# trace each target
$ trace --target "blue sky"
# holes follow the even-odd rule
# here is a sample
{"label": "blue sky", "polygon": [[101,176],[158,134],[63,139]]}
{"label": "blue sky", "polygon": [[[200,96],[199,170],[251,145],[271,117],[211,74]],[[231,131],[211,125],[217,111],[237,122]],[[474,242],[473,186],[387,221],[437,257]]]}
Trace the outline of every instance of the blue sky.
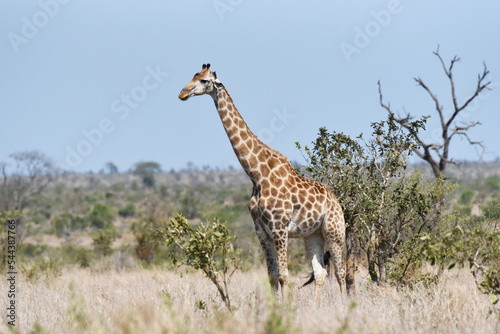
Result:
{"label": "blue sky", "polygon": [[[261,139],[293,160],[304,162],[294,143],[308,144],[314,140],[320,126],[353,136],[370,132],[370,123],[385,119],[385,111],[379,106],[377,80],[381,81],[385,99],[396,110],[432,116],[424,137],[431,139],[439,129],[432,100],[412,79],[419,76],[439,96],[446,110],[450,108],[449,85],[438,60],[432,53],[439,45],[441,54],[447,62],[456,54],[462,59],[455,67],[458,101],[464,101],[475,88],[477,74],[482,71],[484,61],[491,73],[492,88],[464,113],[461,121],[480,120],[483,124],[469,132],[473,139],[483,141],[487,148],[486,161],[500,157],[498,127],[500,123],[500,3],[495,1],[320,1],[316,2],[236,0],[162,1],[74,0],[4,1],[0,1],[0,107],[2,130],[0,161],[9,161],[8,155],[18,151],[38,149],[66,168],[77,172],[98,171],[108,162],[114,162],[122,172],[140,161],[156,161],[166,170],[182,168],[190,161],[199,166],[225,167],[238,164],[210,97],[201,96],[182,103],[176,96],[204,63],[210,62],[249,126]],[[477,153],[458,138],[452,145],[452,156],[458,159],[478,160]]]}

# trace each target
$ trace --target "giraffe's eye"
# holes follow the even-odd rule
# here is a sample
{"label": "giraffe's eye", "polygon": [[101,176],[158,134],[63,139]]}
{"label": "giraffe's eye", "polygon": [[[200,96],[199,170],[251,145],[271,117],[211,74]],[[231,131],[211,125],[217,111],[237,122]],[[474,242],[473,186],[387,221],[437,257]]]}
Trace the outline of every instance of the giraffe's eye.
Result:
{"label": "giraffe's eye", "polygon": [[199,83],[206,84],[208,83],[208,80],[203,79],[199,81],[201,82]]}

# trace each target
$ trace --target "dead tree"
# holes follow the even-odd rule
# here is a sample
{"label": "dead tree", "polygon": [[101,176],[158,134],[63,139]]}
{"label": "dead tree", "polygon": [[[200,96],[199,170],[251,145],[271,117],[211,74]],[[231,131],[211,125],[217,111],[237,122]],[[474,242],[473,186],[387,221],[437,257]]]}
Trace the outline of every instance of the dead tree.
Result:
{"label": "dead tree", "polygon": [[[9,157],[14,161],[13,169],[10,168],[11,164],[4,162],[0,162],[0,212],[7,212],[9,211],[22,213],[36,197],[41,194],[46,187],[57,178],[60,172],[54,165],[53,161],[38,151],[24,151],[11,154]],[[15,220],[16,228],[16,243],[18,248],[26,232],[23,221],[21,218]],[[0,248],[6,251],[6,237],[0,233]],[[2,255],[0,259],[0,267],[6,263],[7,252],[0,252]],[[2,230],[2,226],[0,226],[0,231]]]}
{"label": "dead tree", "polygon": [[[444,108],[438,98],[420,77],[414,79],[430,96],[435,104],[435,108],[440,120],[441,128],[441,138],[439,141],[430,143],[423,140],[420,135],[414,133],[414,138],[418,146],[413,149],[414,153],[430,165],[434,175],[437,178],[443,175],[447,164],[459,165],[460,163],[449,157],[449,149],[452,139],[457,136],[465,138],[470,144],[479,148],[482,154],[485,148],[481,142],[472,140],[466,131],[482,123],[476,121],[472,121],[457,123],[457,116],[469,106],[479,95],[484,90],[488,90],[491,83],[487,78],[489,73],[485,63],[483,63],[483,72],[478,74],[476,89],[462,105],[457,101],[453,71],[454,64],[459,62],[460,58],[456,56],[451,60],[449,66],[447,66],[439,53],[439,47],[434,53],[438,58],[449,81],[453,106],[450,114],[445,113]],[[409,130],[409,124],[413,118],[408,112],[407,115],[395,117],[396,122],[405,128]],[[381,106],[391,114],[394,114],[390,105],[383,102],[381,86],[379,81],[379,93]]]}
{"label": "dead tree", "polygon": [[36,151],[24,151],[11,154],[10,156],[14,161],[14,171],[8,172],[9,164],[4,162],[0,162],[0,210],[4,211],[11,210],[18,210],[22,212],[35,197],[42,193],[45,188],[58,177],[60,172],[54,165],[51,159],[45,156],[42,152]]}

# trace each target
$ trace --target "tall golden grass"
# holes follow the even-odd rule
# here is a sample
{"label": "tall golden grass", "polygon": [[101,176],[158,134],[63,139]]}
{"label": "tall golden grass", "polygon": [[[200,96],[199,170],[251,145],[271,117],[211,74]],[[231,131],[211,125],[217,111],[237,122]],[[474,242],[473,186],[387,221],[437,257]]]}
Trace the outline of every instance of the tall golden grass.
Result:
{"label": "tall golden grass", "polygon": [[[379,286],[369,283],[361,273],[357,278],[358,290],[355,297],[342,299],[336,282],[328,280],[317,303],[312,298],[314,289],[312,285],[302,289],[292,289],[289,302],[278,303],[271,295],[264,269],[236,273],[230,287],[230,296],[235,309],[230,313],[221,301],[215,288],[210,281],[197,272],[184,273],[150,269],[107,270],[77,269],[65,269],[61,276],[30,282],[20,275],[16,284],[17,318],[15,332],[20,333],[201,333],[442,333],[496,333],[500,331],[498,318],[488,297],[478,291],[471,275],[466,270],[447,272],[438,284],[428,287],[416,286],[411,289],[399,289],[389,286]],[[0,282],[0,295],[1,305],[7,305],[7,282],[3,278]],[[3,320],[0,324],[0,333],[8,333],[12,328],[6,324],[6,317],[2,314]],[[300,277],[292,277],[292,284],[298,286],[304,279]]]}

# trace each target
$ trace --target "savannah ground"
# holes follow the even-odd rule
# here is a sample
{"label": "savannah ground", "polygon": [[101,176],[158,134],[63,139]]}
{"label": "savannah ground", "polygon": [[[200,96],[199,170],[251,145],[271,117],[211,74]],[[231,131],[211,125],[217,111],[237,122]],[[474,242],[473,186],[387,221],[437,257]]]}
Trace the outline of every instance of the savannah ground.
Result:
{"label": "savannah ground", "polygon": [[[357,275],[357,295],[353,298],[341,299],[336,281],[327,280],[318,302],[313,301],[314,289],[312,285],[302,289],[292,288],[290,303],[279,303],[272,297],[264,268],[255,268],[246,272],[237,271],[230,285],[230,296],[235,309],[230,313],[221,301],[213,284],[199,273],[182,269],[175,271],[135,268],[116,270],[111,262],[88,268],[65,268],[59,276],[47,276],[34,280],[29,280],[23,275],[19,275],[16,287],[17,318],[15,328],[6,325],[5,316],[0,325],[1,333],[42,333],[289,333],[500,333],[500,323],[490,299],[478,290],[470,273],[465,269],[447,271],[439,282],[425,287],[421,285],[399,290],[391,286],[380,286],[369,283],[367,274],[361,270]],[[1,305],[6,305],[7,280],[0,280],[0,295]],[[302,275],[291,275],[291,284],[297,287],[305,280]]]}

